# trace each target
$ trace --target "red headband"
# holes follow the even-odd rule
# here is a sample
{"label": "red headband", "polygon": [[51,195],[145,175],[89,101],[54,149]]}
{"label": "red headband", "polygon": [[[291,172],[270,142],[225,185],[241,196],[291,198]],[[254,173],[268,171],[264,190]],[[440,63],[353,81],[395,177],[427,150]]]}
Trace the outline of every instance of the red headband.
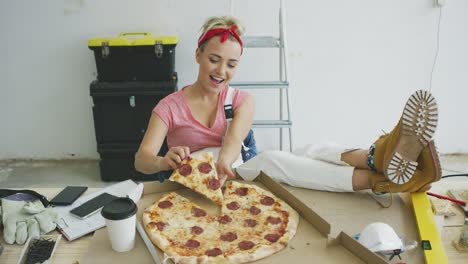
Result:
{"label": "red headband", "polygon": [[209,30],[199,38],[198,43],[198,47],[199,47],[207,40],[216,35],[217,35],[221,34],[221,38],[220,42],[222,43],[228,39],[229,34],[233,36],[239,43],[241,47],[241,55],[243,51],[243,43],[241,39],[237,33],[236,34],[237,25],[233,25],[229,28],[214,28]]}

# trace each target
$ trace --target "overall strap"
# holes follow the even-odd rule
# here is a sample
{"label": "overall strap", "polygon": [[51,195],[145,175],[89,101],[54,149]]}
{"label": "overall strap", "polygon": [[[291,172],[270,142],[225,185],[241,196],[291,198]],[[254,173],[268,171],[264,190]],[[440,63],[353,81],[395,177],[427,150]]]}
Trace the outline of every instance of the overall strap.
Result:
{"label": "overall strap", "polygon": [[[224,110],[227,123],[225,134],[226,135],[232,121],[234,115],[233,104],[232,106],[235,89],[229,86],[228,85],[228,89],[224,104]],[[242,143],[243,150],[247,151],[250,149],[244,145],[244,143]]]}
{"label": "overall strap", "polygon": [[232,120],[234,113],[233,107],[232,105],[234,94],[235,89],[229,86],[228,85],[228,89],[224,104],[224,108],[225,116],[228,122],[228,129],[230,124],[230,123]]}

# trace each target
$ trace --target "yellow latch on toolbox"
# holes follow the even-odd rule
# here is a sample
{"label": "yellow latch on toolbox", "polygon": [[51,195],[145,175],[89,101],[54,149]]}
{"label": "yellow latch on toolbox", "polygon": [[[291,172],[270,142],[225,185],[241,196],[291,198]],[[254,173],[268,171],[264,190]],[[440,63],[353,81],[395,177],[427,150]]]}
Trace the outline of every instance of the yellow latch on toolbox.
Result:
{"label": "yellow latch on toolbox", "polygon": [[106,46],[143,46],[159,44],[166,45],[177,44],[178,40],[177,36],[152,36],[152,33],[146,32],[122,32],[117,37],[109,38],[93,38],[88,40],[88,47],[101,47],[105,43]]}

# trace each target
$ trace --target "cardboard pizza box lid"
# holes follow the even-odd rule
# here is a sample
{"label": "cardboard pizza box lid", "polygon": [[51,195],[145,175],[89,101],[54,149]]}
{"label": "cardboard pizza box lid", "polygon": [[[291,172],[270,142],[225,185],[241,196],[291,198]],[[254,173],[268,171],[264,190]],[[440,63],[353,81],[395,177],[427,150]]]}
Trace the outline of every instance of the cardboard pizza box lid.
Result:
{"label": "cardboard pizza box lid", "polygon": [[[259,260],[253,263],[304,263],[304,261],[318,263],[387,263],[382,257],[369,251],[355,240],[347,232],[340,232],[335,236],[330,235],[331,227],[330,223],[303,202],[302,193],[294,194],[283,186],[262,173],[253,183],[270,191],[296,209],[301,216],[298,228],[295,236],[286,248],[266,258]],[[119,253],[112,251],[107,235],[107,231],[105,228],[95,232],[90,244],[88,253],[84,257],[82,263],[154,263],[152,258],[138,233],[135,247],[131,252]],[[143,198],[138,203],[139,210],[136,217],[140,221],[143,210],[165,193],[176,190],[180,194],[190,199],[211,214],[219,214],[220,208],[215,204],[204,197],[178,184],[171,182],[159,183],[158,182],[145,183]],[[324,193],[311,190],[304,190],[308,192],[314,192],[319,196]],[[164,254],[156,247],[161,260]]]}

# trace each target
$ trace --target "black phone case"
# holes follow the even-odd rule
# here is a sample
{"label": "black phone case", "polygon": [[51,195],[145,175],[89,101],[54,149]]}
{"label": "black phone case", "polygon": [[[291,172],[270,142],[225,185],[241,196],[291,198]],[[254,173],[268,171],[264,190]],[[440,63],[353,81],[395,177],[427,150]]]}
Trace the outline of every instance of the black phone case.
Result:
{"label": "black phone case", "polygon": [[68,186],[65,188],[50,201],[51,204],[59,206],[63,206],[72,204],[75,200],[79,198],[88,188],[89,187],[79,186]]}
{"label": "black phone case", "polygon": [[85,218],[93,214],[101,208],[112,201],[118,198],[119,197],[106,193],[102,193],[94,198],[71,210],[70,213],[71,213],[81,218]]}

